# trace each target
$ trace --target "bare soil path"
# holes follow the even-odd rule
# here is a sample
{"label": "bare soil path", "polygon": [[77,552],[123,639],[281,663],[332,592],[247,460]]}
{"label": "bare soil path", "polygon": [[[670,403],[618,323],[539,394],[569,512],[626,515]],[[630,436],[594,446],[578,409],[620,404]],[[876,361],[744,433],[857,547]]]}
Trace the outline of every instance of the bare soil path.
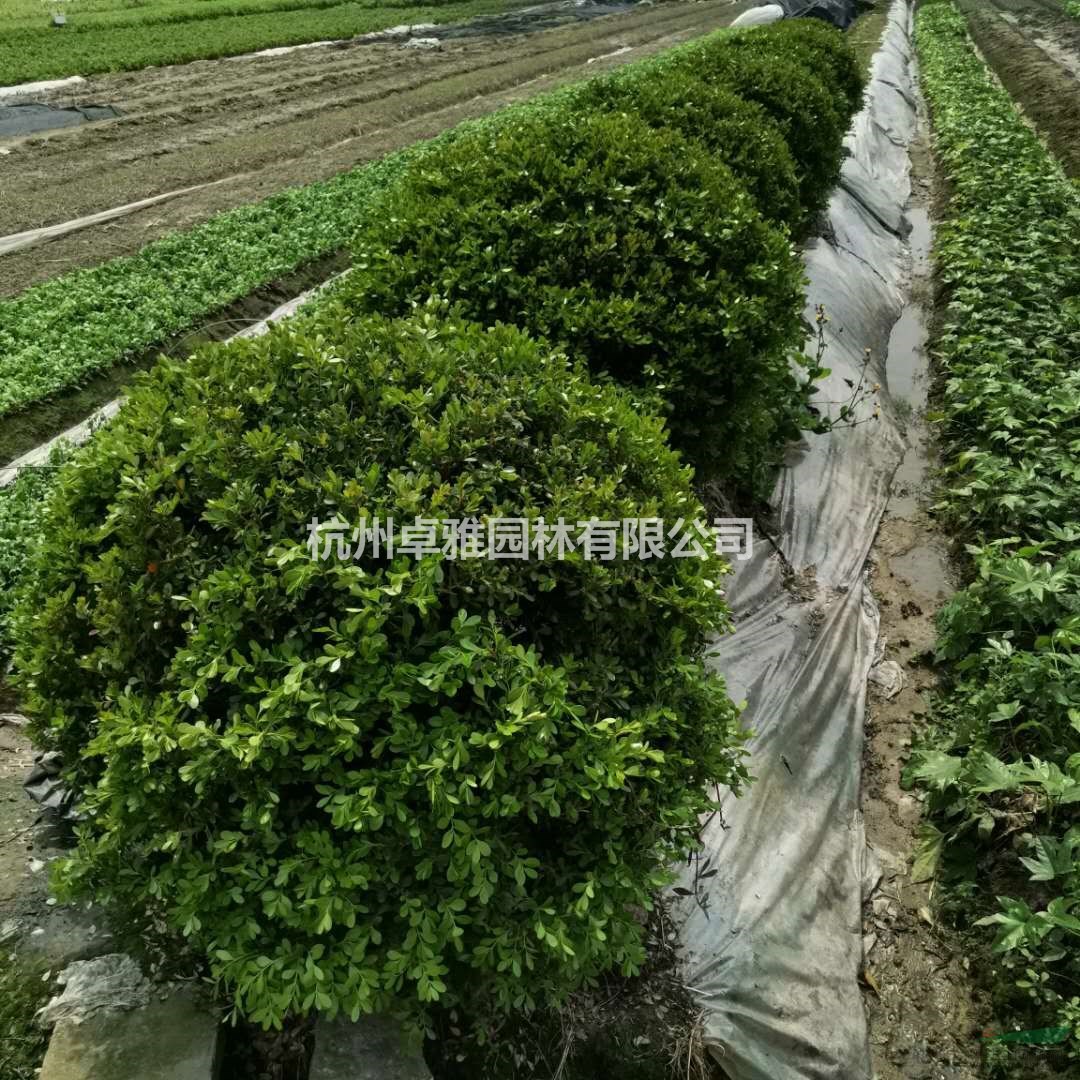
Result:
{"label": "bare soil path", "polygon": [[631,61],[728,24],[753,0],[707,0],[635,6],[627,12],[537,32],[449,38],[439,49],[426,50],[395,43],[360,44],[299,50],[282,56],[233,58],[96,78],[50,99],[60,105],[112,104],[124,115],[120,118],[6,142],[0,155],[0,236],[62,222],[158,194],[212,181],[223,183],[0,259],[0,297],[61,273],[135,251],[168,231],[192,226],[219,211],[262,199],[284,188],[323,179],[509,103],[597,71]]}

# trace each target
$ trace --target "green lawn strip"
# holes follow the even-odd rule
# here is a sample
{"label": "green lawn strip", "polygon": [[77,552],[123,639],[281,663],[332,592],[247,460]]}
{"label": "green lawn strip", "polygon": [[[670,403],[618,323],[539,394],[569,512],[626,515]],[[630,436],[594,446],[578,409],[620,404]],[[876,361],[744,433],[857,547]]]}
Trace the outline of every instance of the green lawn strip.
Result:
{"label": "green lawn strip", "polygon": [[300,44],[325,39],[347,38],[401,24],[457,22],[474,16],[498,13],[520,5],[512,0],[465,0],[461,2],[403,6],[373,6],[370,0],[358,2],[306,6],[293,10],[276,9],[199,18],[180,22],[149,22],[132,25],[90,25],[80,29],[44,27],[6,30],[0,40],[0,86],[35,80],[142,68],[230,56],[270,47]]}
{"label": "green lawn strip", "polygon": [[945,450],[941,519],[969,543],[973,581],[947,604],[940,615],[938,653],[949,677],[930,731],[913,756],[907,775],[928,793],[928,815],[915,876],[938,875],[966,921],[976,914],[996,930],[995,1004],[1004,1021],[1033,1029],[1055,1024],[1074,1032],[1068,1047],[1040,1051],[1062,1066],[1067,1053],[1080,1053],[1080,639],[1080,202],[1080,195],[976,55],[961,16],[949,2],[925,2],[915,24],[925,92],[933,115],[935,142],[950,196],[934,253],[946,304],[934,351],[944,381],[940,423]]}

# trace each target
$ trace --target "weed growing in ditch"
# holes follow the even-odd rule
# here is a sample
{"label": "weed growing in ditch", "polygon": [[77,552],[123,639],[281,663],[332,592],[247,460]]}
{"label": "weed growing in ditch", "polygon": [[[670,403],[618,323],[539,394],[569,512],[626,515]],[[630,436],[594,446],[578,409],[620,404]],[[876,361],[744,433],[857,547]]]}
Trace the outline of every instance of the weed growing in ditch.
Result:
{"label": "weed growing in ditch", "polygon": [[[880,419],[880,405],[877,396],[880,392],[880,384],[867,381],[867,373],[873,358],[871,350],[867,348],[864,353],[858,381],[843,379],[849,391],[848,397],[831,401],[818,401],[808,408],[813,419],[806,426],[808,430],[823,433],[839,428],[854,427]],[[825,332],[829,319],[823,305],[817,305],[815,312],[815,331],[816,339],[814,356],[807,368],[807,380],[811,386],[830,375],[832,370],[824,366],[828,348]],[[861,406],[874,402],[869,411]]]}

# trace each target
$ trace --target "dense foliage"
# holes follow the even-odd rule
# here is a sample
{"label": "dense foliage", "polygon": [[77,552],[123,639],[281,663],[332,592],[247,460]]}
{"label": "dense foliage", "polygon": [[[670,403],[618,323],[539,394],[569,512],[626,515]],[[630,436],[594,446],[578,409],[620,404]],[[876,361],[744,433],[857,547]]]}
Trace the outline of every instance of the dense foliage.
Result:
{"label": "dense foliage", "polygon": [[799,201],[798,167],[780,129],[762,107],[741,98],[729,89],[706,82],[687,65],[667,64],[660,79],[651,72],[641,74],[634,66],[611,78],[593,80],[583,85],[576,99],[587,108],[631,112],[652,127],[672,129],[687,139],[700,141],[707,150],[730,168],[754,198],[763,217],[796,229],[806,217]]}
{"label": "dense foliage", "polygon": [[442,23],[503,11],[514,5],[506,0],[467,0],[404,4],[377,0],[266,0],[252,5],[235,0],[225,3],[203,0],[187,0],[183,3],[157,7],[135,4],[121,12],[89,18],[72,11],[62,31],[49,25],[47,8],[41,7],[33,26],[9,27],[0,22],[0,86],[28,81],[171,64],[236,55],[269,47],[330,39],[347,38],[401,24]]}
{"label": "dense foliage", "polygon": [[406,172],[391,194],[383,214],[371,219],[356,241],[353,270],[342,292],[355,308],[398,314],[435,292],[443,295],[469,317],[486,323],[509,322],[568,346],[594,368],[625,382],[655,386],[669,404],[673,442],[718,480],[762,487],[783,445],[797,434],[801,397],[788,357],[801,340],[802,266],[786,237],[765,222],[738,179],[699,143],[649,126],[631,114],[592,114],[526,117],[464,139]]}
{"label": "dense foliage", "polygon": [[673,128],[688,138],[700,141],[747,185],[766,219],[784,224],[799,238],[808,235],[838,178],[842,152],[841,138],[861,104],[865,82],[863,70],[843,34],[823,22],[808,19],[784,21],[769,27],[693,42],[656,62],[655,71],[635,66],[583,86],[580,99],[587,105],[632,111],[653,126]]}
{"label": "dense foliage", "polygon": [[819,29],[813,20],[800,20],[786,28],[782,25],[732,37],[727,48],[717,49],[694,43],[679,55],[679,63],[706,81],[726,87],[761,107],[777,124],[798,167],[802,220],[797,231],[807,232],[824,206],[837,180],[843,156],[842,139],[862,97],[862,70],[842,35],[828,28]]}
{"label": "dense foliage", "polygon": [[290,1013],[358,1011],[468,1001],[474,1013],[552,1000],[611,965],[631,972],[642,959],[640,920],[669,864],[694,848],[709,784],[741,784],[739,713],[702,659],[709,637],[728,628],[719,557],[589,560],[579,550],[560,559],[451,560],[440,554],[313,560],[306,543],[310,519],[438,518],[703,519],[688,471],[666,446],[662,426],[613,386],[595,386],[562,355],[505,326],[486,331],[428,308],[407,321],[351,320],[337,304],[257,338],[209,348],[143,376],[121,414],[60,473],[42,527],[35,595],[20,611],[17,665],[39,743],[63,751],[69,781],[82,793],[80,847],[66,871],[67,886],[151,906],[205,950],[213,972],[251,1019],[274,1024]]}
{"label": "dense foliage", "polygon": [[996,926],[1005,967],[1033,1008],[1032,1026],[1045,1026],[1050,1009],[1080,1038],[1080,813],[1080,627],[1076,597],[1080,588],[1080,475],[1076,470],[1080,330],[1080,196],[976,56],[960,17],[948,3],[925,3],[916,22],[924,81],[950,197],[934,251],[948,304],[935,352],[946,376],[941,429],[949,452],[942,515],[971,541],[975,580],[946,606],[940,619],[939,657],[948,662],[952,683],[937,710],[935,729],[914,756],[909,775],[931,791],[931,816],[918,866],[921,877],[940,869],[974,906],[989,879],[1004,896],[984,921]]}
{"label": "dense foliage", "polygon": [[33,548],[40,538],[39,519],[56,471],[66,457],[66,449],[58,446],[45,466],[24,469],[6,486],[0,488],[0,658],[5,658],[10,648],[10,619],[20,589],[25,587],[25,571],[30,562]]}
{"label": "dense foliage", "polygon": [[[348,221],[360,229],[354,270],[299,318],[259,339],[209,347],[139,378],[123,411],[58,475],[42,518],[29,591],[16,621],[17,669],[39,743],[60,750],[81,811],[79,848],[62,873],[68,891],[147,907],[194,942],[243,1015],[269,1025],[299,1014],[403,1008],[424,1021],[431,1007],[466,1002],[474,1016],[555,1001],[611,966],[632,972],[643,959],[641,915],[671,864],[693,850],[712,786],[743,783],[738,711],[703,662],[707,641],[728,628],[720,558],[461,560],[436,552],[312,560],[305,535],[312,518],[375,519],[695,520],[705,515],[651,405],[665,399],[679,444],[728,484],[758,488],[799,420],[802,396],[789,365],[801,338],[802,272],[787,229],[822,203],[819,141],[829,137],[833,180],[851,100],[826,103],[809,68],[791,67],[790,88],[811,91],[806,115],[758,77],[796,47],[748,46],[741,35],[717,35],[638,69],[694,89],[682,105],[636,86],[630,108],[573,87],[468,126],[373,168],[254,207],[258,231],[218,221],[116,268],[91,271],[70,297],[43,287],[7,306],[8,412],[102,367],[237,289],[236,279],[331,249]],[[674,65],[732,51],[703,82]],[[777,118],[754,145],[734,147],[755,117]],[[822,57],[835,45],[810,30]]]}
{"label": "dense foliage", "polygon": [[[332,179],[280,193],[262,203],[227,212],[187,232],[167,236],[136,255],[63,276],[0,303],[0,417],[61,392],[198,324],[214,311],[302,265],[340,249],[351,232],[373,214],[404,171],[423,157],[436,161],[460,138],[493,139],[501,127],[540,117],[565,117],[626,107],[652,126],[692,137],[695,124],[702,147],[732,169],[756,199],[762,216],[783,226],[807,216],[790,201],[791,186],[801,166],[777,139],[777,131],[757,105],[741,100],[725,87],[703,83],[679,59],[728,48],[737,35],[722,32],[607,76],[526,102],[454,129],[433,140]],[[742,451],[753,443],[755,425],[766,452],[753,455],[740,481],[750,488],[768,475],[771,454],[793,419],[791,386],[774,353],[757,360],[740,388],[758,409],[736,418]],[[791,258],[738,198],[734,202],[745,238],[766,238],[781,259],[763,270],[774,286],[794,270]],[[5,531],[3,564],[8,608],[27,540],[11,529]],[[698,167],[716,178],[719,193],[736,191],[726,173],[695,152],[690,170],[681,166],[679,175],[696,177]],[[820,28],[804,21],[784,32],[812,40],[823,35]],[[760,399],[761,378],[775,377],[778,395],[772,404]],[[6,523],[32,522],[31,507],[24,499]],[[704,222],[706,208],[681,195],[682,205]],[[794,333],[791,308],[781,315],[787,333]],[[714,248],[719,240],[711,224],[704,237]],[[723,286],[704,279],[701,296]],[[839,36],[826,29],[823,38],[833,49]],[[724,266],[741,256],[721,252]],[[654,300],[650,317],[664,316]],[[713,438],[712,448],[725,450],[721,439]],[[687,334],[676,325],[677,336],[685,343]],[[661,144],[672,145],[661,129]]]}

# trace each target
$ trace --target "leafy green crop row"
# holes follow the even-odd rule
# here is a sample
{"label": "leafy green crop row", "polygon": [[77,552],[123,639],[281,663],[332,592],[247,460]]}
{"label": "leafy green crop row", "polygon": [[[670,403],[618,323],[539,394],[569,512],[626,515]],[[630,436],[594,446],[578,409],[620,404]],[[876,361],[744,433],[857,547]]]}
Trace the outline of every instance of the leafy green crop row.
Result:
{"label": "leafy green crop row", "polygon": [[[949,184],[949,204],[937,238],[936,262],[948,301],[935,353],[945,375],[942,429],[948,454],[942,517],[968,541],[975,578],[941,612],[938,654],[951,676],[931,733],[913,756],[908,776],[928,789],[930,815],[917,868],[921,877],[939,871],[962,902],[986,913],[983,923],[997,927],[996,947],[1013,976],[999,983],[997,1005],[1005,1013],[1027,1006],[1029,1027],[1066,1026],[1080,1039],[1080,720],[1080,225],[1079,195],[974,52],[963,19],[949,3],[924,3],[917,20],[917,40],[940,158]],[[996,907],[985,893],[999,893]]]}
{"label": "leafy green crop row", "polygon": [[160,18],[129,24],[99,23],[58,29],[48,26],[8,29],[0,37],[0,85],[81,74],[126,70],[236,55],[269,47],[351,37],[405,23],[445,23],[503,11],[515,5],[507,0],[464,0],[405,5],[375,4],[370,0],[295,5],[289,0],[281,0],[266,9],[201,16],[181,7]]}
{"label": "leafy green crop row", "polygon": [[[416,6],[416,0],[155,0],[151,3],[91,6],[68,2],[63,7],[68,20],[63,34],[75,35],[106,27],[185,23],[226,16],[246,16],[264,13],[293,11],[302,9],[313,12],[346,4],[391,10],[395,8]],[[41,3],[37,2],[31,15],[19,10],[0,12],[0,27],[6,32],[24,29],[43,32],[56,39],[57,33],[47,27]]]}

